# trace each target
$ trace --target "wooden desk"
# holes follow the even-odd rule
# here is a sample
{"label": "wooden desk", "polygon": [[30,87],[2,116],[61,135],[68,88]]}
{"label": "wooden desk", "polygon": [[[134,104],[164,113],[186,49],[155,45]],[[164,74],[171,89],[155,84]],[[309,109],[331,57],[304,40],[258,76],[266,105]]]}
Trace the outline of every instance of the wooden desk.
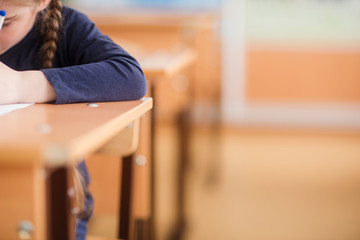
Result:
{"label": "wooden desk", "polygon": [[[62,105],[36,104],[25,109],[19,110],[0,117],[0,213],[0,239],[10,240],[15,239],[41,239],[62,240],[73,239],[74,222],[69,213],[68,183],[69,179],[67,169],[70,165],[100,150],[119,135],[121,131],[152,108],[152,98],[144,98],[138,101],[97,103],[97,107],[91,107],[84,103]],[[58,183],[51,188],[47,187],[54,181]]]}
{"label": "wooden desk", "polygon": [[[122,41],[119,39],[113,39],[130,52],[139,62],[145,74],[150,90],[149,94],[154,100],[154,104],[151,116],[151,175],[150,173],[151,181],[151,211],[152,225],[155,223],[156,211],[155,200],[156,186],[155,180],[156,172],[156,158],[155,154],[156,146],[156,125],[164,119],[164,116],[171,116],[171,121],[175,121],[177,125],[179,139],[178,143],[179,154],[177,159],[178,163],[177,193],[175,207],[176,205],[176,225],[172,234],[179,236],[183,233],[185,222],[185,176],[186,170],[189,160],[189,145],[190,117],[190,103],[192,102],[191,87],[191,79],[188,77],[181,77],[177,78],[177,76],[183,76],[187,69],[192,67],[196,60],[196,55],[194,51],[185,47],[171,50],[147,51],[143,50],[141,46]],[[150,239],[156,239],[155,226],[151,227]],[[182,83],[178,81],[187,81]]]}
{"label": "wooden desk", "polygon": [[191,101],[194,81],[193,76],[194,65],[197,59],[197,55],[195,51],[189,47],[183,46],[174,47],[169,49],[163,48],[149,50],[141,44],[133,43],[121,38],[113,38],[114,42],[120,45],[133,56],[139,63],[146,77],[149,88],[148,95],[154,98],[154,103],[157,109],[156,112],[157,120],[165,121],[167,122],[177,120],[173,117],[183,109],[186,108],[190,101]]}
{"label": "wooden desk", "polygon": [[[141,165],[135,164],[133,170],[133,182],[135,191],[130,209],[131,213],[132,223],[137,223],[129,225],[130,231],[128,237],[132,240],[135,232],[138,239],[148,239],[149,233],[155,214],[155,197],[156,189],[155,178],[156,174],[155,169],[156,160],[154,155],[155,151],[155,140],[156,126],[164,114],[168,115],[170,111],[172,116],[176,117],[179,112],[186,108],[188,97],[188,92],[176,92],[172,87],[172,78],[179,74],[181,74],[195,62],[195,55],[193,51],[187,48],[175,49],[171,51],[147,51],[137,44],[130,43],[121,39],[113,39],[121,44],[138,60],[146,76],[149,88],[148,95],[154,98],[154,106],[149,117],[147,116],[143,121],[148,121],[151,125],[151,129],[149,134],[145,134],[141,137],[139,148],[135,158],[146,159],[146,164]],[[113,159],[105,159],[100,155],[87,159],[88,167],[93,180],[90,186],[90,190],[96,200],[95,211],[89,225],[89,230],[91,234],[99,236],[105,236],[111,238],[119,237],[126,238],[117,233],[118,226],[117,217],[118,208],[116,203],[119,189],[115,186],[109,186],[109,184],[119,177],[120,172],[125,170]],[[151,145],[149,150],[141,145],[146,138]],[[163,89],[167,91],[166,96],[159,96],[158,92],[163,92]],[[100,175],[104,170],[108,173],[105,177]],[[167,108],[162,107],[165,101],[167,104]],[[155,110],[157,114],[152,114]]]}
{"label": "wooden desk", "polygon": [[[164,50],[156,51],[142,52],[134,50],[133,52],[136,58],[139,62],[146,76],[150,78],[170,78],[174,76],[180,72],[186,67],[194,63],[195,59],[195,53],[191,49],[183,47],[185,48],[170,50]],[[130,46],[130,51],[132,51]]]}

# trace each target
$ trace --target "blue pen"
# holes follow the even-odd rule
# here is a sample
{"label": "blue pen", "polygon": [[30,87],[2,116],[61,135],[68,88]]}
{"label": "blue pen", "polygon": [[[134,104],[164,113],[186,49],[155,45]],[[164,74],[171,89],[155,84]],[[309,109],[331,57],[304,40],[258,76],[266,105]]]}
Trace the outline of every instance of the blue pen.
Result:
{"label": "blue pen", "polygon": [[0,10],[0,31],[3,25],[3,23],[5,19],[6,12],[4,10]]}

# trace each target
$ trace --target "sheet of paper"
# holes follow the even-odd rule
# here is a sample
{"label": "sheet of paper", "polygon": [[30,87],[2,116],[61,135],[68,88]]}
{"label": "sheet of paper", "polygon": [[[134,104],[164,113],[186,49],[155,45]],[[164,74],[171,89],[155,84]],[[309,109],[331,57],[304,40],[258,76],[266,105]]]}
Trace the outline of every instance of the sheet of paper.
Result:
{"label": "sheet of paper", "polygon": [[27,104],[10,104],[0,105],[0,116],[1,116],[13,111],[27,107],[33,104],[34,103],[29,103]]}

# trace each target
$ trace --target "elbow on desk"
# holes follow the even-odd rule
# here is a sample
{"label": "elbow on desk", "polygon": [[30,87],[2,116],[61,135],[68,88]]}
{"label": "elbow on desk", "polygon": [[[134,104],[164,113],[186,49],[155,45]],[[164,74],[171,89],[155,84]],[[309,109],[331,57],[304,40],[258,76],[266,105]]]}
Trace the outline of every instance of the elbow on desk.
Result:
{"label": "elbow on desk", "polygon": [[127,97],[127,98],[123,100],[137,100],[142,98],[146,95],[148,88],[146,79],[142,71],[138,70],[139,71],[132,71],[131,75],[127,77],[127,83],[123,86],[125,89]]}
{"label": "elbow on desk", "polygon": [[120,61],[116,59],[110,62],[115,69],[118,75],[116,77],[117,79],[115,84],[114,89],[110,89],[110,91],[117,89],[118,91],[117,97],[119,101],[136,100],[143,98],[146,94],[148,89],[147,82],[144,73],[139,65],[135,59],[132,59],[124,61]]}
{"label": "elbow on desk", "polygon": [[134,90],[133,99],[129,99],[132,100],[137,100],[143,98],[146,94],[148,89],[147,84],[147,82],[143,74],[141,78],[139,75],[139,79],[136,82],[135,86],[133,90]]}
{"label": "elbow on desk", "polygon": [[136,98],[132,100],[134,100],[139,99],[145,96],[147,92],[148,88],[146,79],[144,75],[143,71],[139,70],[137,74],[135,74],[134,79],[136,79],[135,83],[135,87],[134,89],[135,91],[134,96]]}

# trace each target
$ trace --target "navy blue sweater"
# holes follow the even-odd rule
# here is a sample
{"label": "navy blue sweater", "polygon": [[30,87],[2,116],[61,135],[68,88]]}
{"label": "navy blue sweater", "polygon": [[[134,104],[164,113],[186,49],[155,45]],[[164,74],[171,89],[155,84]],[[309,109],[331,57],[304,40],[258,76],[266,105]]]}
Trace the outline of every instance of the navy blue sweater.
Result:
{"label": "navy blue sweater", "polygon": [[96,26],[84,14],[80,13],[73,9],[65,7],[63,9],[63,30],[60,35],[57,52],[54,63],[54,68],[50,69],[41,69],[42,63],[38,53],[41,43],[37,29],[35,25],[29,33],[18,43],[0,56],[0,61],[12,68],[16,70],[39,70],[43,71],[49,81],[56,91],[56,103],[60,104],[78,102],[117,101],[139,99],[145,95],[147,88],[145,77],[137,61],[122,48],[114,43],[110,38],[102,34]]}

